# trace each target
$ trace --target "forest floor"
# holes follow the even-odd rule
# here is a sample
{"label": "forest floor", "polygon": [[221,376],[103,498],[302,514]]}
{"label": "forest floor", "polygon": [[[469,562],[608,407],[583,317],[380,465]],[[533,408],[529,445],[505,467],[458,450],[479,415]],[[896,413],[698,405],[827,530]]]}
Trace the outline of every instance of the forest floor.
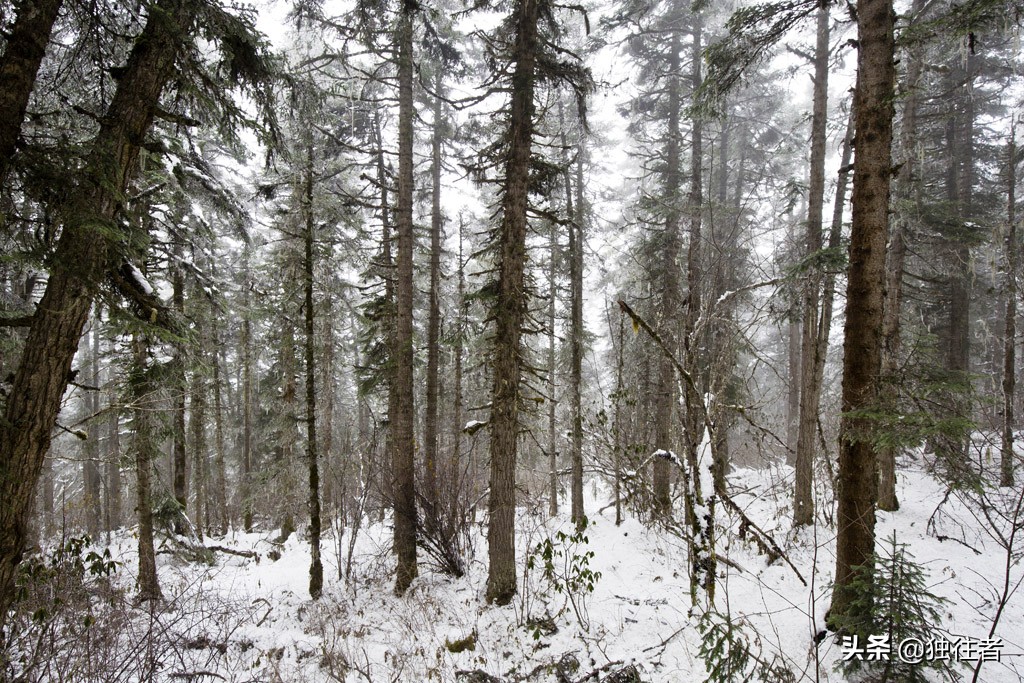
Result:
{"label": "forest floor", "polygon": [[[616,527],[613,508],[593,513],[608,504],[607,493],[588,485],[587,509],[593,514],[583,542],[563,514],[553,519],[523,511],[517,532],[519,566],[546,539],[551,539],[551,570],[546,578],[543,553],[536,554],[533,569],[521,576],[520,591],[512,605],[500,608],[484,605],[486,543],[482,528],[477,529],[475,556],[465,577],[453,579],[424,567],[405,598],[394,597],[389,525],[370,523],[357,535],[350,580],[338,579],[350,538],[325,539],[325,591],[316,603],[307,597],[309,546],[298,534],[278,546],[269,534],[235,534],[209,542],[260,555],[259,561],[218,552],[214,566],[184,561],[168,553],[157,556],[165,602],[148,612],[138,605],[119,629],[135,645],[99,648],[98,680],[129,680],[145,658],[159,681],[497,681],[469,671],[478,670],[507,681],[637,680],[615,672],[632,664],[645,683],[705,681],[701,636],[697,616],[691,616],[686,544],[679,536],[629,520]],[[1018,547],[1007,578],[1006,523],[999,521],[999,500],[983,501],[991,507],[986,517],[977,499],[949,496],[920,458],[903,461],[899,481],[900,511],[878,514],[880,548],[894,535],[927,571],[929,591],[947,600],[931,638],[979,646],[954,651],[950,659],[977,659],[979,647],[1002,661],[986,661],[977,680],[995,683],[1024,680],[1024,596],[1013,593],[1022,575]],[[731,617],[734,632],[762,662],[781,664],[800,681],[845,681],[834,667],[844,650],[831,634],[814,646],[828,606],[835,551],[834,534],[825,522],[795,534],[789,529],[790,468],[735,471],[729,478],[735,499],[758,525],[777,539],[808,586],[783,559],[768,565],[753,543],[732,533],[720,535],[719,551],[732,564],[719,563],[716,608]],[[115,582],[130,590],[136,563],[131,534],[115,537],[112,552],[121,565]],[[996,631],[1002,647],[984,646],[1005,587],[1011,592]],[[575,610],[563,587],[573,577],[593,582],[593,591],[577,591]],[[971,681],[975,661],[950,662],[957,675]],[[1011,509],[1020,502],[1018,495],[1006,489],[1003,503]],[[946,680],[950,675],[929,670],[927,680]],[[745,674],[735,680],[757,680]]]}

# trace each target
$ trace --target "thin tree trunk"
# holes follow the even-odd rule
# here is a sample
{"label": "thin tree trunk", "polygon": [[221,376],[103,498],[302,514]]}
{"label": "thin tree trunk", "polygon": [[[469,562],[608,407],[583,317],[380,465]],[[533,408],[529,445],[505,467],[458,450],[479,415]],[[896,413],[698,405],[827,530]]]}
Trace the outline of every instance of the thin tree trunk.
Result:
{"label": "thin tree trunk", "polygon": [[392,361],[394,372],[392,390],[396,398],[395,411],[390,420],[393,432],[394,504],[395,521],[394,541],[398,562],[394,592],[402,596],[417,575],[417,552],[416,547],[417,517],[415,495],[415,465],[413,365],[413,260],[414,238],[413,211],[413,121],[415,113],[413,106],[413,28],[412,7],[405,5],[398,28],[399,138],[399,169],[395,216],[397,237],[396,278],[396,330]]}
{"label": "thin tree trunk", "polygon": [[155,565],[152,493],[151,479],[154,461],[159,451],[154,439],[153,426],[155,391],[148,362],[148,344],[142,336],[136,335],[133,340],[133,364],[129,380],[133,409],[133,449],[135,457],[136,473],[136,507],[138,522],[138,549],[139,563],[138,586],[140,600],[158,600],[162,597]]}
{"label": "thin tree trunk", "polygon": [[101,494],[102,484],[99,465],[100,457],[100,420],[94,416],[99,415],[100,405],[99,397],[100,375],[100,337],[99,333],[100,317],[99,307],[96,307],[91,328],[90,371],[87,383],[96,389],[88,390],[85,402],[90,418],[83,465],[84,497],[87,527],[89,535],[96,539],[100,533],[102,515]]}
{"label": "thin tree trunk", "polygon": [[614,486],[616,521],[616,527],[623,522],[621,486],[622,482],[622,459],[624,446],[623,439],[623,426],[622,401],[625,388],[623,378],[624,356],[624,334],[625,314],[620,311],[619,318],[616,372],[616,387],[614,397],[614,465],[615,469]]}
{"label": "thin tree trunk", "polygon": [[227,534],[229,525],[226,485],[226,456],[224,425],[224,403],[222,395],[221,365],[220,354],[221,343],[219,326],[215,319],[212,323],[213,327],[213,352],[211,356],[213,376],[215,452],[214,456],[213,503],[215,507],[215,515],[218,525],[218,533],[222,536]]}
{"label": "thin tree trunk", "polygon": [[182,0],[164,0],[157,2],[133,48],[106,116],[103,118],[80,175],[81,180],[61,214],[67,217],[50,261],[53,265],[45,290],[35,312],[0,425],[0,499],[6,503],[0,509],[0,622],[4,621],[14,595],[14,575],[23,550],[31,499],[50,440],[73,360],[90,309],[93,293],[108,265],[109,245],[92,226],[110,224],[120,209],[124,190],[134,169],[140,145],[150,127],[155,106],[172,71],[183,37],[189,35],[192,13],[184,11],[187,4]]}
{"label": "thin tree trunk", "polygon": [[[898,383],[901,330],[900,316],[902,304],[903,276],[906,258],[906,233],[909,222],[907,216],[918,209],[912,202],[913,187],[916,182],[918,147],[917,135],[918,91],[922,68],[919,47],[912,45],[907,54],[907,68],[903,88],[905,95],[901,124],[902,163],[895,184],[895,217],[890,223],[885,305],[882,325],[883,345],[881,395],[883,410],[892,416],[898,412]],[[896,446],[890,445],[880,449],[878,465],[879,475],[878,508],[887,511],[899,510],[899,503],[896,493]],[[911,10],[912,21],[917,22],[925,0],[914,0]]]}
{"label": "thin tree trunk", "polygon": [[206,423],[207,392],[201,363],[197,363],[197,367],[193,374],[190,402],[190,430],[192,434],[192,454],[193,494],[194,498],[193,519],[198,538],[202,540],[205,532],[209,527],[210,521],[208,497],[208,481]]}
{"label": "thin tree trunk", "polygon": [[1004,487],[1014,487],[1014,413],[1016,333],[1018,252],[1016,216],[1016,178],[1017,150],[1015,142],[1015,128],[1011,126],[1010,139],[1007,152],[1007,215],[1008,227],[1005,243],[1006,274],[1004,286],[1006,299],[1005,318],[1005,327],[1003,336],[1004,358],[1002,385],[1002,396],[1003,402],[1000,471],[1000,485]]}
{"label": "thin tree trunk", "polygon": [[[107,433],[105,459],[106,466],[105,479],[106,517],[105,521],[107,531],[112,531],[120,527],[122,523],[122,512],[123,504],[120,465],[121,452],[120,443],[120,410],[114,406],[117,399],[113,391],[108,391],[108,403],[110,407],[107,418]],[[113,381],[113,374],[108,365],[107,382],[108,388]]]}
{"label": "thin tree trunk", "polygon": [[0,60],[0,186],[5,185],[18,139],[38,72],[46,51],[52,30],[62,4],[62,0],[21,0],[17,16],[7,35],[7,41],[3,56]]}
{"label": "thin tree trunk", "polygon": [[[804,285],[801,358],[801,379],[798,434],[796,448],[793,526],[812,524],[814,516],[813,491],[813,469],[816,451],[816,436],[819,411],[820,386],[815,386],[817,359],[817,336],[819,321],[820,272],[813,266]],[[822,249],[825,175],[826,129],[828,110],[829,11],[826,6],[818,9],[813,106],[811,134],[810,176],[805,241],[806,258],[813,258]]]}
{"label": "thin tree trunk", "polygon": [[[171,366],[173,373],[171,382],[172,402],[172,454],[173,494],[184,513],[188,511],[188,482],[186,440],[186,399],[187,389],[184,342],[178,340],[174,345],[174,355]],[[179,316],[184,316],[184,276],[181,264],[183,256],[183,247],[179,238],[175,240],[171,268],[172,290],[172,307]],[[185,529],[180,526],[180,517],[176,515],[174,533],[184,535]]]}
{"label": "thin tree trunk", "polygon": [[314,255],[315,223],[313,209],[314,185],[314,154],[311,142],[307,147],[307,156],[303,208],[305,215],[304,254],[304,298],[306,394],[306,418],[307,435],[308,494],[310,525],[309,531],[310,537],[311,559],[309,589],[310,595],[315,601],[322,594],[323,580],[323,569],[321,557],[321,514],[317,434],[315,342],[314,277],[315,268]]}
{"label": "thin tree trunk", "polygon": [[557,286],[558,240],[557,225],[552,221],[549,226],[548,298],[547,315],[548,338],[547,343],[548,440],[549,502],[548,512],[551,517],[557,516],[559,505],[558,501],[559,485],[558,458],[557,405],[556,397],[557,387],[556,356],[556,303],[558,296]]}
{"label": "thin tree trunk", "polygon": [[239,494],[242,511],[242,521],[243,529],[247,534],[253,530],[252,481],[253,395],[253,363],[252,314],[251,298],[252,280],[250,257],[250,247],[248,243],[243,249],[243,315],[241,336],[242,356],[242,431],[241,472]]}
{"label": "thin tree trunk", "polygon": [[515,546],[514,542],[516,458],[520,425],[518,411],[521,398],[522,348],[521,339],[528,303],[528,295],[525,282],[528,193],[535,108],[534,101],[535,69],[538,46],[539,3],[528,0],[518,0],[514,6],[515,34],[512,61],[515,65],[511,80],[512,88],[504,187],[501,200],[501,220],[497,240],[498,281],[497,294],[492,311],[495,321],[495,339],[492,359],[493,379],[490,426],[490,480],[488,549],[489,569],[486,596],[488,602],[500,605],[509,604],[516,591]]}
{"label": "thin tree trunk", "polygon": [[[698,336],[697,322],[703,312],[702,282],[703,276],[703,242],[702,227],[703,121],[697,114],[691,118],[690,186],[686,202],[686,216],[688,223],[687,275],[688,299],[682,334],[684,366],[694,380],[684,382],[686,466],[689,470],[688,492],[685,498],[686,516],[693,539],[689,545],[691,576],[691,598],[695,607],[699,601],[698,587],[704,591],[708,605],[714,605],[716,565],[714,542],[714,492],[702,490],[702,468],[712,468],[713,460],[701,462],[701,437],[705,432],[706,407],[703,396],[698,393],[698,355],[704,343]],[[691,60],[691,92],[697,92],[702,82],[702,19],[699,14],[693,14]],[[714,434],[708,433],[708,440],[714,440]]]}
{"label": "thin tree trunk", "polygon": [[[680,113],[682,109],[680,66],[681,41],[678,32],[673,32],[669,54],[668,75],[668,116],[665,145],[666,160],[664,178],[666,212],[661,280],[661,335],[670,349],[677,346],[677,329],[680,323],[679,264],[681,217],[679,208],[682,191]],[[673,408],[676,402],[676,381],[674,368],[666,357],[658,360],[658,377],[655,412],[655,448],[672,452],[673,432]],[[655,519],[671,517],[671,493],[670,489],[671,471],[668,461],[657,457],[653,465],[653,512]]]}
{"label": "thin tree trunk", "polygon": [[[583,161],[584,147],[582,139],[583,132],[581,127],[576,162],[575,207],[569,208],[570,311],[570,391],[572,430],[571,450],[572,520],[579,527],[584,523],[585,515],[583,496],[583,479],[582,374],[583,338],[584,333],[583,310],[583,259],[584,245],[583,178]],[[566,191],[569,196],[571,183],[566,182]],[[568,182],[568,168],[566,174]]]}
{"label": "thin tree trunk", "polygon": [[[440,351],[439,347],[440,327],[440,266],[443,219],[441,208],[441,197],[442,145],[444,130],[442,100],[435,96],[433,104],[433,126],[431,146],[431,200],[430,257],[426,379],[424,455],[424,497],[428,505],[435,509],[427,510],[431,515],[435,515],[438,502],[437,472],[438,448],[438,408]],[[438,93],[443,86],[443,70],[437,69],[434,86]]]}
{"label": "thin tree trunk", "polygon": [[872,421],[857,413],[878,408],[882,345],[880,325],[883,313],[890,180],[892,175],[891,150],[895,72],[894,57],[894,13],[892,0],[861,0],[857,7],[858,39],[858,68],[853,110],[856,122],[856,159],[854,171],[852,229],[850,245],[844,351],[842,413],[839,462],[836,571],[830,614],[832,622],[848,614],[857,595],[855,567],[870,567],[874,554],[877,450],[871,437]]}

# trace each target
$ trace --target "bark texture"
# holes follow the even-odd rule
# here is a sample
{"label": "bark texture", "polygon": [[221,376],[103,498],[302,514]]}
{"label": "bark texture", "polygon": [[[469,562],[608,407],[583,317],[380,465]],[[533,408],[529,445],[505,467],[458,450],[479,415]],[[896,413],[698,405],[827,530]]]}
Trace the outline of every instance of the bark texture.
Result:
{"label": "bark texture", "polygon": [[104,231],[117,229],[114,220],[123,203],[123,194],[136,163],[140,147],[151,124],[155,107],[173,68],[183,38],[188,34],[192,16],[183,0],[163,0],[153,6],[144,29],[135,42],[110,107],[106,113],[67,206],[60,211],[64,225],[53,256],[53,268],[29,330],[0,429],[0,498],[6,503],[0,510],[0,615],[5,615],[13,597],[14,575],[23,551],[30,500],[47,449],[95,289],[108,266],[109,244]]}
{"label": "bark texture", "polygon": [[392,390],[395,396],[394,412],[390,418],[393,432],[394,510],[395,517],[394,544],[399,563],[396,571],[395,594],[403,595],[417,574],[416,530],[417,518],[415,495],[413,352],[413,259],[414,237],[413,212],[413,76],[413,7],[406,6],[403,10],[398,31],[399,133],[399,166],[395,218],[397,236],[396,275],[396,325],[392,361],[394,372]]}
{"label": "bark texture", "polygon": [[493,381],[490,426],[490,482],[488,546],[489,565],[486,598],[488,602],[504,605],[511,601],[516,591],[514,530],[515,514],[515,477],[518,441],[522,364],[521,337],[527,311],[528,297],[525,287],[527,217],[531,151],[534,126],[534,96],[536,56],[539,48],[538,33],[539,3],[534,0],[520,0],[515,4],[516,33],[512,58],[515,64],[512,80],[512,93],[504,192],[501,201],[501,221],[497,241],[498,275],[498,292],[492,309],[495,320],[495,338],[493,354]]}
{"label": "bark texture", "polygon": [[6,48],[0,62],[0,185],[5,185],[35,81],[63,0],[23,0],[19,3],[18,14],[7,38]]}
{"label": "bark texture", "polygon": [[882,349],[881,326],[884,298],[886,244],[890,183],[892,173],[891,152],[894,84],[894,14],[892,0],[860,0],[857,10],[859,48],[854,106],[856,125],[852,228],[849,258],[843,373],[837,517],[837,560],[830,619],[848,614],[855,592],[851,584],[856,566],[869,566],[874,551],[877,453],[871,437],[873,424],[861,411],[877,410]]}
{"label": "bark texture", "polygon": [[[815,371],[817,362],[820,291],[822,280],[819,269],[812,265],[804,285],[801,351],[799,424],[796,445],[793,526],[812,524],[814,518],[813,493],[813,468],[816,451],[816,438],[821,386],[816,381]],[[823,248],[823,223],[825,176],[826,130],[828,107],[829,10],[824,6],[818,10],[812,119],[811,126],[811,146],[807,220],[805,227],[805,254],[809,260]]]}

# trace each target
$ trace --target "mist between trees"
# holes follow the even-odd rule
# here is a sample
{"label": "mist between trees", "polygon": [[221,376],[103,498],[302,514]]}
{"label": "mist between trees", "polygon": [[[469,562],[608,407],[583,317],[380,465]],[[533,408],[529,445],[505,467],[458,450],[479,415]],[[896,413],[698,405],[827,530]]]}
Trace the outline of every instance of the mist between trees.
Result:
{"label": "mist between trees", "polygon": [[[1,1],[0,116],[0,608],[7,674],[30,676],[14,626],[24,624],[28,569],[43,556],[84,576],[112,572],[98,547],[132,533],[134,590],[144,605],[166,601],[159,552],[197,563],[264,553],[227,542],[237,533],[260,533],[280,551],[294,533],[309,547],[309,597],[321,601],[360,570],[357,537],[385,525],[393,537],[385,558],[396,597],[413,590],[425,575],[465,576],[479,562],[487,567],[479,603],[495,610],[524,601],[527,567],[571,597],[577,624],[590,628],[585,599],[596,581],[585,547],[588,522],[609,511],[685,541],[687,601],[705,643],[736,645],[726,622],[731,542],[751,539],[767,566],[779,561],[804,586],[814,577],[789,554],[835,536],[830,609],[814,628],[848,634],[871,625],[876,511],[896,512],[901,466],[922,462],[950,499],[977,503],[1011,559],[1018,557],[1017,318],[1019,255],[1016,130],[1021,103],[1019,2],[994,0],[725,3],[629,0],[568,5],[542,0],[489,3],[294,0],[273,5],[174,0],[139,2]],[[786,494],[771,524],[746,512],[733,472],[781,468]],[[523,513],[572,521],[560,575],[558,545],[523,545]],[[701,655],[710,675],[796,676],[795,671],[747,648],[749,668],[721,669],[712,647]],[[1010,596],[1011,563],[992,623],[992,638]],[[67,545],[86,532],[94,545]]]}

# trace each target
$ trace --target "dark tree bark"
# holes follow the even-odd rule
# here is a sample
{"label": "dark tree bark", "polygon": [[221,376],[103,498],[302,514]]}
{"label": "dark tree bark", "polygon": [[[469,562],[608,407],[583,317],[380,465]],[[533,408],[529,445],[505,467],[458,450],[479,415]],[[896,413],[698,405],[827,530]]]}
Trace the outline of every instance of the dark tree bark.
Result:
{"label": "dark tree bark", "polygon": [[[584,241],[583,182],[583,158],[582,127],[580,133],[581,138],[576,151],[575,205],[569,212],[570,306],[570,391],[572,430],[571,449],[571,479],[572,499],[571,518],[579,528],[585,521],[583,494],[582,364],[584,327],[583,316],[583,263]],[[565,191],[569,194],[571,183],[567,182]]]}
{"label": "dark tree bark", "polygon": [[[813,524],[813,467],[816,451],[816,437],[820,403],[820,384],[816,384],[817,340],[821,275],[813,266],[804,284],[803,301],[799,422],[796,450],[793,525],[797,526]],[[826,128],[828,111],[829,12],[826,5],[818,10],[811,137],[810,172],[808,198],[808,211],[805,229],[805,255],[810,259],[823,248],[823,223],[825,176]]]}
{"label": "dark tree bark", "polygon": [[548,513],[552,517],[558,514],[559,504],[558,499],[559,489],[557,407],[556,395],[557,391],[556,354],[556,303],[558,296],[557,274],[558,256],[558,233],[557,226],[553,220],[549,226],[548,294],[547,311],[547,384],[548,400],[547,411],[548,443],[547,447],[549,478],[549,498]]}
{"label": "dark tree bark", "polygon": [[136,335],[133,340],[133,360],[129,380],[129,386],[133,409],[132,447],[136,468],[136,508],[138,524],[138,547],[139,563],[138,586],[140,600],[159,600],[162,596],[159,585],[155,562],[152,493],[152,476],[155,460],[159,452],[154,437],[152,404],[155,400],[155,387],[150,375],[151,371],[148,361],[148,344],[142,336]]}
{"label": "dark tree bark", "polygon": [[315,256],[314,244],[315,219],[313,211],[314,187],[314,156],[312,144],[308,144],[307,149],[303,203],[305,223],[304,240],[304,292],[306,417],[307,439],[306,450],[308,473],[308,502],[309,506],[311,559],[309,591],[314,601],[321,596],[323,584],[323,569],[321,557],[321,512],[317,434],[316,369],[314,290]]}
{"label": "dark tree bark", "polygon": [[[120,465],[121,452],[120,437],[120,410],[114,406],[117,399],[113,391],[108,391],[108,403],[110,407],[107,417],[107,434],[105,454],[105,480],[104,484],[106,505],[105,510],[105,524],[107,531],[112,531],[120,527],[122,523],[123,508],[122,485]],[[108,388],[112,381],[112,374],[108,367],[107,380]]]}
{"label": "dark tree bark", "polygon": [[206,432],[207,390],[201,367],[193,373],[190,402],[190,414],[189,425],[191,433],[192,451],[192,471],[194,504],[192,516],[198,537],[202,540],[205,532],[208,528],[210,520],[208,498],[208,471],[207,462],[208,458]]}
{"label": "dark tree bark", "polygon": [[511,601],[516,591],[514,530],[515,514],[515,479],[519,427],[519,405],[521,398],[522,350],[521,339],[528,303],[525,281],[528,194],[535,109],[534,100],[536,58],[539,49],[538,24],[540,3],[532,0],[518,0],[515,4],[515,35],[512,59],[515,65],[511,80],[512,89],[504,186],[501,199],[501,221],[497,237],[498,289],[492,311],[495,321],[495,339],[492,359],[493,379],[490,425],[490,480],[488,548],[489,568],[486,595],[487,602],[504,605]]}
{"label": "dark tree bark", "polygon": [[1004,293],[1006,299],[1003,340],[1004,352],[1002,386],[1002,424],[1000,470],[1000,485],[1004,487],[1014,487],[1014,400],[1016,373],[1015,363],[1016,339],[1018,246],[1016,218],[1016,183],[1017,149],[1015,141],[1015,129],[1011,127],[1010,140],[1007,147],[1007,218],[1008,226],[1004,250],[1006,266]]}
{"label": "dark tree bark", "polygon": [[398,562],[394,592],[402,596],[417,575],[415,478],[414,401],[413,378],[414,353],[413,346],[413,260],[414,238],[413,211],[413,121],[415,114],[413,104],[413,8],[408,2],[402,12],[397,35],[399,99],[399,171],[395,213],[397,237],[396,276],[396,325],[392,361],[394,372],[392,390],[395,396],[395,411],[391,418],[391,427],[393,431],[394,507],[395,518],[394,541]]}
{"label": "dark tree bark", "polygon": [[[433,103],[433,127],[431,143],[431,209],[428,319],[424,443],[424,489],[423,496],[429,506],[436,508],[438,501],[437,471],[438,467],[439,374],[440,358],[439,340],[440,334],[440,288],[443,217],[441,206],[442,143],[444,135],[443,104],[440,97],[435,97]],[[443,86],[442,69],[437,69],[433,87],[437,93]]]}
{"label": "dark tree bark", "polygon": [[242,419],[241,475],[239,485],[239,493],[243,530],[248,533],[253,530],[252,479],[253,395],[253,354],[251,297],[252,279],[250,260],[250,247],[248,243],[243,249],[243,273],[241,349],[242,357],[242,404],[241,408]]}
{"label": "dark tree bark", "polygon": [[99,464],[101,455],[100,444],[100,422],[97,417],[100,411],[99,391],[100,381],[100,309],[96,307],[91,327],[91,345],[89,363],[90,370],[87,384],[98,389],[88,390],[85,402],[89,415],[88,438],[85,445],[83,468],[84,492],[87,531],[93,538],[97,538],[101,527],[102,511],[101,491],[102,483]]}
{"label": "dark tree bark", "polygon": [[155,4],[131,52],[116,91],[79,176],[80,181],[60,214],[65,221],[52,258],[52,271],[32,321],[0,427],[0,499],[6,502],[0,510],[0,619],[4,619],[13,597],[15,570],[22,556],[31,498],[50,439],[73,360],[90,309],[93,293],[108,267],[109,243],[93,226],[100,225],[114,229],[113,221],[120,209],[123,195],[165,84],[172,73],[183,38],[189,34],[192,14],[183,0],[163,0]]}
{"label": "dark tree bark", "polygon": [[878,455],[871,436],[873,424],[860,411],[877,410],[882,350],[881,327],[884,300],[886,243],[890,184],[892,174],[891,151],[895,73],[894,56],[894,13],[892,0],[860,0],[857,9],[858,37],[858,68],[853,110],[856,123],[856,156],[854,169],[852,230],[849,257],[842,393],[837,519],[837,560],[830,621],[848,614],[857,591],[852,584],[857,566],[871,566],[874,549],[875,505],[877,497],[876,464]]}
{"label": "dark tree bark", "polygon": [[[188,511],[188,480],[186,442],[186,402],[187,388],[184,341],[177,341],[174,345],[174,355],[171,366],[173,371],[171,383],[172,401],[172,460],[173,494],[184,513]],[[184,275],[181,264],[183,256],[183,246],[179,237],[175,240],[171,268],[172,290],[172,307],[181,317],[184,313]],[[176,516],[174,533],[179,534],[185,533],[185,529],[180,526],[181,517]]]}
{"label": "dark tree bark", "polygon": [[0,185],[5,185],[35,81],[63,0],[22,0],[19,4],[18,13],[7,37],[7,44],[0,62]]}
{"label": "dark tree bark", "polygon": [[220,350],[221,346],[219,326],[216,319],[212,322],[213,328],[213,353],[211,354],[214,409],[214,435],[215,443],[212,502],[214,510],[211,516],[215,518],[217,522],[219,535],[226,535],[229,527],[229,521],[227,497],[224,421],[224,402],[222,394],[222,384]]}

